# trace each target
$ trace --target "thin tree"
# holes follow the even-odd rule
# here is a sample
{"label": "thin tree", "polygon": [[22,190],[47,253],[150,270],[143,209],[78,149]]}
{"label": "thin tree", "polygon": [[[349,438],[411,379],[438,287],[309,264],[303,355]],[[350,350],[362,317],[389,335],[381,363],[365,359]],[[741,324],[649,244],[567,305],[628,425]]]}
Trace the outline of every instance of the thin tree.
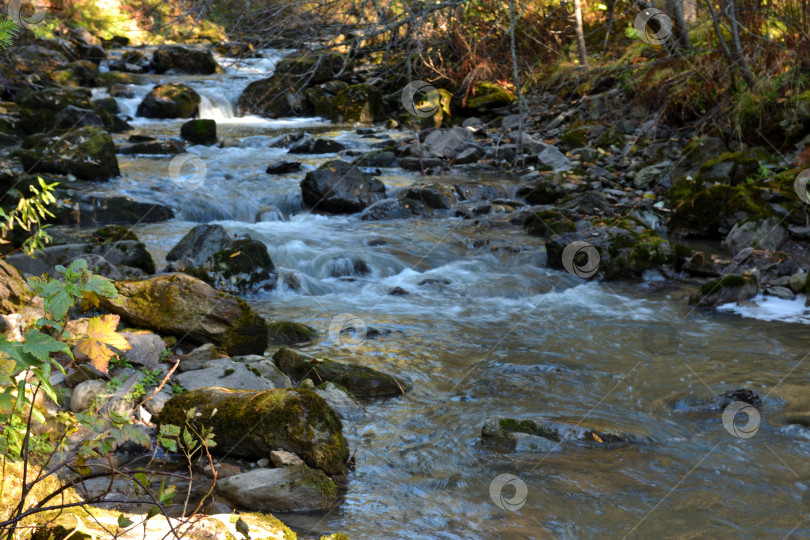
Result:
{"label": "thin tree", "polygon": [[586,67],[588,66],[587,57],[587,53],[584,35],[582,13],[581,4],[581,0],[574,0],[575,29],[579,56],[580,65]]}

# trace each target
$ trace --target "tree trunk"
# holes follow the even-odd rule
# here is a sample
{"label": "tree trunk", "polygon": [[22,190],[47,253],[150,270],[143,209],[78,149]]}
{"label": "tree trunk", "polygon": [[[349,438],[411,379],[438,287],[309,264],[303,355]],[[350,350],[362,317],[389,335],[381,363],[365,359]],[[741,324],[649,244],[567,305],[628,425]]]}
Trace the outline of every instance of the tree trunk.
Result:
{"label": "tree trunk", "polygon": [[587,53],[584,35],[581,4],[581,0],[574,0],[575,22],[575,27],[577,43],[578,48],[580,65],[587,67],[588,64],[587,59]]}
{"label": "tree trunk", "polygon": [[685,50],[689,50],[691,47],[688,31],[682,7],[682,0],[667,0],[668,10],[672,15],[674,30],[681,47]]}
{"label": "tree trunk", "polygon": [[518,141],[517,154],[515,158],[515,166],[520,158],[522,167],[525,169],[525,158],[523,146],[523,128],[524,110],[523,99],[520,84],[516,49],[515,34],[516,19],[515,10],[515,0],[510,0],[509,4],[510,16],[510,46],[514,80],[515,90],[515,94],[518,100],[518,113],[519,117],[518,130]]}
{"label": "tree trunk", "polygon": [[749,69],[747,62],[742,49],[739,33],[737,6],[736,0],[728,0],[728,4],[726,8],[726,13],[729,19],[731,28],[735,61],[746,83],[752,88],[755,84],[755,80]]}
{"label": "tree trunk", "polygon": [[685,22],[689,24],[697,22],[697,0],[683,0],[683,14]]}

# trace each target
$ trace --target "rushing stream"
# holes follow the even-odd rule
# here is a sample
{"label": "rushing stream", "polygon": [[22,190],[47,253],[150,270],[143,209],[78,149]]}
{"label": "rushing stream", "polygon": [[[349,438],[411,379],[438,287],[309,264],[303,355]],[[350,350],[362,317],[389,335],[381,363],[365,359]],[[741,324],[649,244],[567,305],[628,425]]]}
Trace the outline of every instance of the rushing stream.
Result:
{"label": "rushing stream", "polygon": [[[278,516],[306,538],[316,538],[324,532],[344,531],[353,538],[460,538],[717,537],[757,537],[810,536],[807,495],[810,484],[810,432],[796,426],[782,427],[779,419],[787,403],[797,410],[810,406],[810,362],[799,365],[807,351],[806,309],[775,305],[775,315],[793,308],[792,323],[690,310],[685,289],[647,285],[587,282],[545,267],[541,242],[496,219],[479,223],[458,218],[397,221],[361,221],[358,216],[324,216],[302,211],[299,183],[306,171],[273,177],[263,170],[287,151],[265,146],[272,137],[294,131],[318,132],[361,150],[385,138],[405,135],[376,128],[372,138],[316,118],[280,120],[233,116],[232,104],[249,81],[268,75],[279,55],[267,50],[264,58],[240,61],[217,58],[228,70],[222,76],[149,76],[150,84],[132,87],[135,97],[118,99],[122,111],[130,115],[155,82],[182,81],[204,96],[201,117],[215,119],[224,148],[191,146],[208,167],[206,181],[195,190],[169,179],[169,156],[119,156],[122,176],[98,188],[174,206],[179,217],[168,222],[134,227],[162,268],[166,252],[197,222],[218,222],[234,233],[248,233],[264,242],[282,277],[301,283],[296,291],[283,284],[272,292],[247,299],[269,320],[294,320],[316,327],[322,334],[307,352],[365,364],[408,380],[415,388],[404,397],[368,403],[365,418],[345,423],[344,430],[358,461],[340,505],[326,514]],[[638,433],[650,443],[616,450],[570,449],[554,454],[503,453],[481,446],[480,431],[485,418],[492,415],[520,417],[540,414],[586,421]],[[684,398],[704,398],[743,386],[756,391],[764,400],[761,426],[754,438],[735,438],[723,427],[720,414],[692,415],[683,412]],[[348,312],[381,332],[355,347],[342,346],[329,337],[330,320]],[[518,511],[501,510],[490,496],[490,483],[501,473],[512,473],[527,486],[526,502]],[[177,137],[183,120],[135,120],[136,134]],[[443,183],[484,182],[513,190],[515,179],[461,173],[432,179]],[[380,177],[390,194],[421,179],[415,174],[387,168]],[[347,260],[363,259],[371,272],[351,279],[337,276]],[[258,211],[269,204],[290,215],[290,221],[254,221]],[[310,169],[335,156],[294,156]],[[395,286],[410,292],[405,297],[387,294]]]}

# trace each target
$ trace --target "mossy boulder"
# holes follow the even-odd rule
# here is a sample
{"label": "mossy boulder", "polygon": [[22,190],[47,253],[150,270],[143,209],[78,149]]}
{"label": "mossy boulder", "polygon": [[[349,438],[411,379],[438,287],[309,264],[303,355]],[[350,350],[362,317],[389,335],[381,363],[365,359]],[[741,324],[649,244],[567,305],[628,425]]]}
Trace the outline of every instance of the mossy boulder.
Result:
{"label": "mossy boulder", "polygon": [[280,60],[276,67],[276,73],[298,77],[309,86],[320,84],[332,80],[342,71],[351,70],[352,64],[345,55],[335,52],[320,52],[300,51],[289,55]]}
{"label": "mossy boulder", "polygon": [[568,232],[572,232],[576,230],[576,223],[570,218],[557,211],[549,210],[532,213],[527,217],[523,224],[524,229],[529,234],[547,239],[551,238],[552,236]]}
{"label": "mossy boulder", "polygon": [[255,293],[261,290],[270,290],[276,285],[277,274],[273,263],[269,256],[265,244],[251,238],[233,240],[229,247],[215,252],[201,265],[186,270],[186,272],[205,281],[218,289],[235,294]]}
{"label": "mossy boulder", "polygon": [[252,82],[248,85],[238,99],[237,106],[239,113],[243,115],[252,114],[270,118],[277,118],[302,115],[307,114],[310,110],[310,105],[303,92],[303,85],[298,81],[287,75],[274,75],[268,78]]}
{"label": "mossy boulder", "polygon": [[331,101],[331,120],[341,122],[356,122],[368,124],[383,119],[384,106],[381,92],[376,88],[367,84],[356,84],[339,91]]}
{"label": "mossy boulder", "polygon": [[459,106],[467,112],[473,112],[480,113],[490,111],[495,108],[512,104],[517,98],[512,92],[491,82],[482,81],[475,84],[473,91],[465,99],[456,98]]}
{"label": "mossy boulder", "polygon": [[368,367],[341,363],[325,358],[308,357],[297,351],[282,346],[272,357],[277,366],[295,382],[308,378],[318,385],[328,381],[344,387],[356,397],[381,397],[402,395],[407,388],[406,384],[389,375],[380,372]]}
{"label": "mossy boulder", "polygon": [[97,86],[99,72],[98,65],[88,60],[78,60],[69,64],[60,70],[54,71],[53,76],[55,81],[62,86],[79,87],[93,87]]}
{"label": "mossy boulder", "polygon": [[342,433],[342,423],[323,398],[313,391],[306,389],[277,389],[258,392],[233,390],[218,388],[204,388],[177,394],[168,401],[157,419],[157,424],[185,425],[187,412],[194,408],[196,412],[189,422],[198,429],[204,427],[213,431],[217,444],[211,452],[253,459],[266,458],[271,451],[280,449],[295,453],[310,467],[321,469],[328,474],[344,473],[346,460],[349,456],[348,444]]}
{"label": "mossy boulder", "polygon": [[[643,225],[629,221],[622,221],[612,225],[600,225],[576,231],[553,235],[546,243],[549,265],[554,268],[564,269],[562,258],[563,250],[574,241],[586,242],[597,250],[599,257],[598,272],[606,279],[624,279],[641,277],[645,271],[654,269],[671,270],[677,268],[686,252],[677,248],[654,231]],[[585,261],[573,260],[575,265],[585,264]]]}
{"label": "mossy boulder", "polygon": [[757,295],[759,289],[757,277],[750,275],[727,275],[711,281],[700,287],[698,294],[690,296],[689,300],[689,304],[709,308],[733,302],[741,303]]}
{"label": "mossy boulder", "polygon": [[176,45],[162,46],[153,53],[152,62],[157,73],[164,73],[170,70],[181,73],[194,74],[208,74],[221,73],[223,70],[215,61],[210,51],[197,50]]}
{"label": "mossy boulder", "polygon": [[309,468],[305,464],[278,468],[259,468],[225,478],[217,482],[216,492],[238,508],[245,508],[271,512],[308,512],[329,510],[335,503],[337,498],[337,486],[323,471]]}
{"label": "mossy boulder", "polygon": [[591,422],[584,422],[580,419],[536,417],[522,420],[500,416],[488,417],[482,428],[482,440],[486,443],[493,444],[512,451],[538,451],[542,452],[557,451],[567,446],[576,446],[594,448],[613,449],[635,444],[649,442],[644,436],[597,425]]}
{"label": "mossy boulder", "polygon": [[723,154],[727,153],[727,147],[723,140],[716,137],[705,137],[691,141],[683,148],[681,159],[678,160],[673,169],[672,177],[673,185],[684,181],[688,181],[687,177],[695,178],[701,165]]}
{"label": "mossy boulder", "polygon": [[23,44],[0,51],[0,75],[8,92],[12,94],[29,89],[33,85],[41,87],[50,87],[57,84],[54,78],[54,72],[65,66],[70,61],[64,53],[35,44]]}
{"label": "mossy boulder", "polygon": [[62,111],[71,106],[86,110],[92,108],[90,91],[83,88],[49,88],[40,90],[30,90],[24,93],[18,101],[20,118],[17,126],[26,133],[37,133],[47,131],[54,126],[57,115]]}
{"label": "mossy boulder", "polygon": [[194,119],[184,123],[181,127],[181,137],[193,144],[206,145],[214,145],[217,141],[217,137],[216,122],[211,119]]}
{"label": "mossy boulder", "polygon": [[97,126],[86,126],[65,132],[60,135],[37,135],[26,138],[19,153],[23,166],[30,172],[47,172],[61,174],[72,174],[81,179],[101,181],[120,175],[114,144],[109,133]]}
{"label": "mossy boulder", "polygon": [[269,324],[269,337],[271,341],[277,343],[292,344],[306,342],[310,341],[316,337],[318,333],[315,329],[307,325],[299,323],[287,321],[277,321]]}
{"label": "mossy boulder", "polygon": [[686,183],[682,184],[670,190],[668,197],[674,207],[668,224],[671,231],[679,230],[684,233],[715,238],[724,238],[734,225],[740,221],[761,220],[773,215],[773,211],[763,198],[761,189],[747,184],[732,186],[724,184],[716,184],[704,189],[694,189]]}
{"label": "mossy boulder", "polygon": [[117,282],[118,300],[105,299],[101,302],[104,308],[119,315],[126,321],[139,328],[150,329],[160,333],[181,336],[193,343],[214,343],[232,355],[263,354],[268,342],[268,330],[265,320],[253,312],[249,305],[239,298],[216,290],[201,280],[184,274],[169,274],[146,280]]}
{"label": "mossy boulder", "polygon": [[186,85],[179,83],[171,83],[155,86],[139,105],[136,114],[141,117],[152,118],[190,118],[196,115],[201,98],[193,89]]}
{"label": "mossy boulder", "polygon": [[27,284],[17,270],[2,260],[0,260],[0,314],[4,314],[19,313],[22,308],[28,303],[31,298],[31,293]]}
{"label": "mossy boulder", "polygon": [[334,80],[308,88],[304,92],[306,98],[312,106],[314,114],[321,117],[328,118],[332,117],[332,99],[341,91],[349,87],[348,83],[342,81]]}
{"label": "mossy boulder", "polygon": [[112,242],[116,242],[129,240],[138,242],[139,240],[136,234],[129,228],[118,225],[109,225],[97,229],[93,234],[93,240],[99,243],[108,244]]}
{"label": "mossy boulder", "polygon": [[759,162],[756,158],[740,152],[734,153],[728,152],[719,155],[702,164],[699,168],[696,176],[693,182],[698,186],[707,186],[717,183],[732,185],[737,185],[756,174],[759,166]]}

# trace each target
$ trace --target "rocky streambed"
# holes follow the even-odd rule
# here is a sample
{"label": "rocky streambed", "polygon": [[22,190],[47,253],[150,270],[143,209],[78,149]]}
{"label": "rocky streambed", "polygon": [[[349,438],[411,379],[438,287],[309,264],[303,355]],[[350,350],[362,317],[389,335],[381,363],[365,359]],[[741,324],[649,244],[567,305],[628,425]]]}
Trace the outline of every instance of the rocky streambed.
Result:
{"label": "rocky streambed", "polygon": [[[33,261],[15,253],[5,260],[24,274],[39,274],[79,256],[117,282],[120,299],[102,307],[121,316],[133,348],[108,379],[86,368],[73,369],[64,380],[68,406],[76,412],[100,404],[140,418],[145,430],[181,419],[193,408],[196,425],[214,430],[219,470],[212,514],[238,510],[275,513],[304,538],[340,530],[356,538],[464,538],[684,534],[722,535],[739,530],[771,535],[803,530],[808,450],[805,354],[806,212],[794,188],[797,161],[749,147],[729,147],[721,137],[697,136],[649,120],[649,112],[612,90],[579,99],[549,94],[534,97],[523,134],[510,97],[488,86],[458,114],[467,118],[452,128],[412,130],[352,123],[396,117],[371,75],[328,56],[298,93],[289,91],[290,76],[313,67],[309,55],[289,55],[273,49],[242,59],[187,49],[109,49],[100,61],[69,59],[51,43],[29,43],[80,85],[22,92],[5,105],[4,186],[30,181],[21,168],[63,183],[53,245]],[[755,437],[735,429],[748,421],[723,414],[737,402],[757,408]],[[176,363],[171,383],[136,409],[135,388],[148,395]],[[527,168],[514,171],[510,162],[524,150]],[[24,303],[10,286],[8,313]],[[77,38],[59,46],[84,57]],[[120,453],[143,454],[148,449],[129,446]]]}

